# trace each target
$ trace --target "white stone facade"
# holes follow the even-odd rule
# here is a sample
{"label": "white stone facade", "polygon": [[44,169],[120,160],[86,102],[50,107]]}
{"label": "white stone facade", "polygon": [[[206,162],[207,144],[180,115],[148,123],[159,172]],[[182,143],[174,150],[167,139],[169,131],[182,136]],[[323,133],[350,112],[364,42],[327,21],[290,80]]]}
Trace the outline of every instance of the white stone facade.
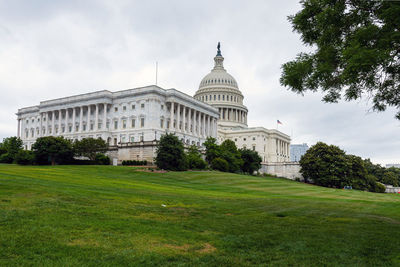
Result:
{"label": "white stone facade", "polygon": [[[122,149],[118,160],[127,159],[153,160],[155,148],[154,141],[159,140],[160,136],[167,132],[173,132],[187,145],[195,144],[201,146],[208,136],[217,137],[217,130],[218,110],[207,104],[201,102],[175,89],[166,90],[157,86],[145,87],[112,92],[106,90],[41,102],[38,106],[23,108],[18,110],[18,135],[23,141],[25,148],[29,150],[38,137],[47,136],[62,136],[68,139],[75,140],[87,137],[101,138],[109,143],[112,149]],[[130,146],[135,153],[125,152]]]}

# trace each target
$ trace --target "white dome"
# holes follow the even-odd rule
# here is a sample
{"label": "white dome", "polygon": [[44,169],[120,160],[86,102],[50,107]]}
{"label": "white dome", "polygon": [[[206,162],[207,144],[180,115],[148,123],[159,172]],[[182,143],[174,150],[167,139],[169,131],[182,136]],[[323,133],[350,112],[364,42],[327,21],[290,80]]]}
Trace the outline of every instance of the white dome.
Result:
{"label": "white dome", "polygon": [[220,44],[218,44],[218,49],[217,54],[214,58],[215,63],[214,67],[209,74],[206,75],[201,81],[198,89],[193,98],[212,105],[220,111],[220,118],[217,124],[221,127],[226,128],[247,127],[247,108],[243,104],[243,96],[234,77],[231,75],[224,69],[223,64],[224,59],[222,56],[220,49]]}
{"label": "white dome", "polygon": [[213,69],[210,73],[205,76],[200,83],[199,88],[200,89],[204,87],[213,86],[221,86],[219,85],[231,87],[238,90],[238,85],[236,81],[233,76],[226,72],[226,70],[217,70]]}

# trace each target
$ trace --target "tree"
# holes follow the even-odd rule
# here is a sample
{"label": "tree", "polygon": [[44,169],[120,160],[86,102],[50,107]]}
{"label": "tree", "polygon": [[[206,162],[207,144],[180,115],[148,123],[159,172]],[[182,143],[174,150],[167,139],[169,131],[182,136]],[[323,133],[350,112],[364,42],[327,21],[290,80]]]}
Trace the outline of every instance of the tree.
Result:
{"label": "tree", "polygon": [[161,137],[159,142],[157,146],[157,155],[155,159],[155,162],[158,168],[162,169],[167,170],[181,171],[186,169],[186,161],[183,143],[175,135],[167,133]]}
{"label": "tree", "polygon": [[48,137],[39,137],[36,141],[32,146],[32,150],[35,155],[37,163],[42,164],[47,164],[51,163],[53,165],[61,163],[70,162],[73,158],[73,148],[71,142],[61,137],[46,136]]}
{"label": "tree", "polygon": [[195,145],[191,145],[193,146],[190,146],[186,155],[187,163],[187,167],[190,169],[196,169],[201,170],[206,168],[207,164],[203,159],[201,154],[198,149]]}
{"label": "tree", "polygon": [[84,138],[81,140],[76,140],[73,145],[76,155],[86,157],[93,161],[97,160],[96,159],[96,155],[99,153],[104,153],[107,151],[108,147],[107,143],[102,139],[100,138],[94,139],[96,138]]}
{"label": "tree", "polygon": [[220,146],[220,157],[224,159],[229,163],[228,168],[229,172],[238,172],[241,168],[243,164],[243,160],[241,159],[241,155],[235,144],[232,140],[226,139]]}
{"label": "tree", "polygon": [[35,161],[35,156],[33,151],[25,150],[21,150],[16,154],[15,158],[15,162],[18,164],[23,165],[32,165]]}
{"label": "tree", "polygon": [[8,157],[12,158],[14,160],[17,153],[23,149],[23,144],[22,140],[18,137],[17,137],[13,136],[15,137],[10,137],[3,139],[3,143],[0,145],[2,151],[8,154]]}
{"label": "tree", "polygon": [[206,160],[210,165],[214,158],[220,157],[221,154],[219,146],[216,142],[216,139],[212,137],[208,137],[204,143],[204,145],[206,148]]}
{"label": "tree", "polygon": [[398,179],[396,173],[390,171],[386,171],[383,177],[382,183],[389,185],[395,186],[395,187],[399,186]]}
{"label": "tree", "polygon": [[347,172],[345,177],[343,177],[343,178],[347,179],[343,181],[342,186],[348,185],[352,186],[353,189],[364,190],[368,190],[369,188],[369,182],[367,178],[367,170],[361,157],[360,157],[353,155],[346,155],[347,161]]}
{"label": "tree", "polygon": [[241,155],[241,158],[243,162],[241,169],[242,171],[246,173],[253,174],[253,173],[261,168],[261,163],[262,159],[261,158],[256,151],[255,151],[248,149],[244,148],[239,150]]}
{"label": "tree", "polygon": [[319,141],[318,143],[308,149],[306,153],[302,157],[300,161],[301,170],[300,170],[306,182],[311,179],[315,184],[328,187],[341,187],[344,181],[347,181],[348,169],[347,160],[345,152],[338,147],[333,145],[328,145]]}
{"label": "tree", "polygon": [[229,165],[227,161],[225,159],[221,158],[217,157],[219,158],[214,158],[211,163],[211,165],[212,169],[220,171],[225,172],[229,171]]}
{"label": "tree", "polygon": [[347,101],[359,99],[366,96],[371,96],[373,100],[373,111],[384,111],[388,105],[399,109],[395,117],[400,120],[400,7],[400,2],[393,1],[347,0],[301,0],[302,9],[296,14],[288,18],[291,23],[295,32],[299,33],[304,44],[315,47],[315,51],[308,53],[299,53],[295,60],[283,64],[280,82],[294,92],[302,94],[308,90],[313,91],[322,90],[325,94],[322,101],[329,102],[337,102],[343,96]]}

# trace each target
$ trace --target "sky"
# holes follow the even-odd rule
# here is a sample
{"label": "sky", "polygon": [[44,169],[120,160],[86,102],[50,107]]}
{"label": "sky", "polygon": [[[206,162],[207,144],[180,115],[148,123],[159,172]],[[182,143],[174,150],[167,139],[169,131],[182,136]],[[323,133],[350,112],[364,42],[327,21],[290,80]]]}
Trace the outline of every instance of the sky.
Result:
{"label": "sky", "polygon": [[134,1],[130,0],[88,0],[84,1],[74,0],[65,1],[47,0],[0,0],[0,139],[16,135],[17,127],[16,113],[19,108],[38,105],[41,101],[101,90],[115,91],[155,84],[155,66],[158,61],[158,85],[166,89],[173,88],[193,96],[202,78],[212,69],[217,43],[221,41],[221,48],[225,69],[234,76],[244,96],[244,104],[249,108],[248,121],[250,127],[259,126],[276,130],[278,118],[283,124],[278,129],[292,137],[292,144],[306,143],[310,146],[319,141],[339,146],[348,153],[370,159],[379,164],[400,163],[400,122],[394,118],[395,110],[389,108],[386,112],[376,113],[371,110],[372,102],[367,99],[350,102],[343,101],[337,104],[322,103],[320,93],[307,93],[303,96],[290,91],[279,83],[282,64],[295,58],[296,54],[313,49],[303,45],[298,34],[294,33],[286,17],[299,11],[301,7],[298,0],[207,1],[159,0]]}

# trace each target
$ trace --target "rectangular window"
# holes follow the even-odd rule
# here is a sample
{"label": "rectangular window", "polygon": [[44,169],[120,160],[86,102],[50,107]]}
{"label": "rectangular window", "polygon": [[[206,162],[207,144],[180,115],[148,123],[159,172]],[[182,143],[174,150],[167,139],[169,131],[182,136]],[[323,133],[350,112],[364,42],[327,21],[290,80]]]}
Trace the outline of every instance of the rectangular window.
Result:
{"label": "rectangular window", "polygon": [[94,124],[90,124],[90,130],[93,130],[94,128]]}
{"label": "rectangular window", "polygon": [[214,102],[216,99],[216,95],[214,95]]}
{"label": "rectangular window", "polygon": [[123,111],[126,111],[126,106],[123,106]]}
{"label": "rectangular window", "polygon": [[123,120],[123,129],[126,129],[126,120]]}
{"label": "rectangular window", "polygon": [[131,127],[134,128],[135,128],[135,119],[132,119],[131,123]]}
{"label": "rectangular window", "polygon": [[141,127],[144,127],[145,119],[143,118],[141,118]]}
{"label": "rectangular window", "polygon": [[257,140],[255,139],[257,138],[253,137],[253,141]]}
{"label": "rectangular window", "polygon": [[160,121],[160,128],[164,128],[163,127],[164,120],[162,118]]}
{"label": "rectangular window", "polygon": [[76,126],[75,131],[79,131],[79,126]]}
{"label": "rectangular window", "polygon": [[86,131],[86,124],[84,124],[83,127],[83,131]]}
{"label": "rectangular window", "polygon": [[161,110],[165,109],[164,108],[164,105],[161,105]]}
{"label": "rectangular window", "polygon": [[106,123],[106,128],[109,129],[109,122]]}
{"label": "rectangular window", "polygon": [[167,128],[171,127],[170,126],[170,121],[167,121],[166,129]]}
{"label": "rectangular window", "polygon": [[69,132],[72,132],[72,126],[69,126],[68,129]]}
{"label": "rectangular window", "polygon": [[101,129],[102,127],[102,123],[98,123],[98,129]]}
{"label": "rectangular window", "polygon": [[115,107],[115,112],[119,111],[118,110],[118,107]]}
{"label": "rectangular window", "polygon": [[225,99],[225,95],[223,95],[222,98],[223,102]]}
{"label": "rectangular window", "polygon": [[218,100],[220,100],[220,95],[218,95]]}
{"label": "rectangular window", "polygon": [[28,131],[26,131],[26,138],[28,138]]}
{"label": "rectangular window", "polygon": [[131,107],[133,111],[135,109],[135,105],[133,105]]}
{"label": "rectangular window", "polygon": [[141,108],[144,108],[145,106],[145,104],[143,102],[141,105]]}
{"label": "rectangular window", "polygon": [[65,131],[65,127],[62,127],[62,133],[66,132]]}
{"label": "rectangular window", "polygon": [[254,152],[256,148],[256,146],[253,145],[252,149],[253,149]]}
{"label": "rectangular window", "polygon": [[114,121],[114,129],[118,129],[118,121]]}
{"label": "rectangular window", "polygon": [[134,142],[134,136],[131,136],[130,139],[131,142]]}

